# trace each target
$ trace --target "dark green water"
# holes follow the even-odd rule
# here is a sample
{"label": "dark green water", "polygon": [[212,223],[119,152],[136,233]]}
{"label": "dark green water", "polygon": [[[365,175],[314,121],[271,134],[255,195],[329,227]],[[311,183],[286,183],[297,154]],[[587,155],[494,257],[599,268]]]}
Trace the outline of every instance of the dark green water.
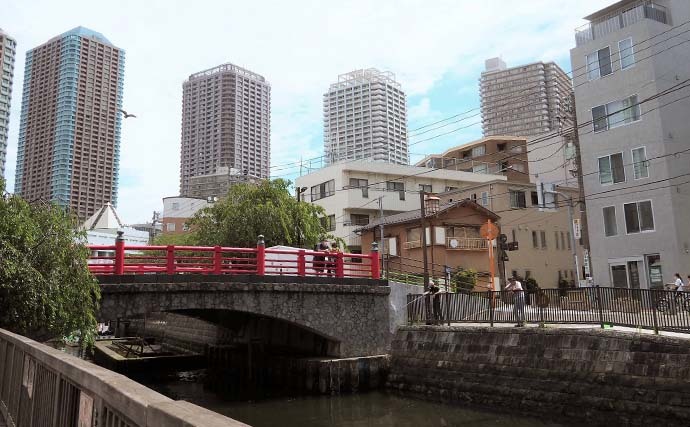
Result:
{"label": "dark green water", "polygon": [[381,392],[373,392],[327,397],[310,396],[306,397],[284,397],[263,399],[254,401],[233,401],[225,400],[218,395],[205,389],[201,383],[180,381],[175,379],[164,380],[139,380],[144,384],[174,399],[183,399],[256,427],[418,427],[422,426],[513,427],[562,426],[558,424],[524,417],[468,409],[402,397]]}

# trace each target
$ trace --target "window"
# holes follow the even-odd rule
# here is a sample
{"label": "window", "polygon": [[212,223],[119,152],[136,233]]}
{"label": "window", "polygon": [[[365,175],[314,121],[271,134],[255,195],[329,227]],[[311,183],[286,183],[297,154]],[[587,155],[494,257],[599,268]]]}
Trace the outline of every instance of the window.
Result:
{"label": "window", "polygon": [[428,184],[419,184],[419,190],[422,192],[431,193],[432,191],[432,185]]}
{"label": "window", "polygon": [[471,150],[471,155],[473,158],[476,157],[481,156],[485,154],[485,145],[478,145],[480,146],[473,147]]}
{"label": "window", "polygon": [[542,249],[546,249],[547,247],[546,236],[546,232],[544,231],[540,231],[541,243],[541,247]]}
{"label": "window", "polygon": [[357,188],[368,187],[368,179],[350,178],[349,181],[349,187],[352,188]]}
{"label": "window", "polygon": [[509,190],[510,196],[510,206],[515,209],[522,208],[526,208],[525,192],[523,191]]}
{"label": "window", "polygon": [[512,240],[513,242],[517,241],[516,236],[516,230],[514,229],[511,230]]}
{"label": "window", "polygon": [[618,42],[619,53],[620,61],[620,66],[621,70],[627,69],[635,64],[635,60],[634,55],[632,38],[627,38],[629,39],[622,40]]}
{"label": "window", "polygon": [[632,155],[634,171],[634,178],[635,180],[649,177],[649,167],[646,155],[646,147],[641,147],[632,150]]}
{"label": "window", "polygon": [[614,205],[609,207],[604,207],[603,210],[604,225],[605,231],[605,236],[607,237],[616,236],[617,234],[616,211]]}
{"label": "window", "polygon": [[315,201],[320,199],[334,195],[335,191],[335,184],[334,180],[331,180],[311,187],[311,201]]}
{"label": "window", "polygon": [[612,70],[610,48],[606,47],[590,54],[586,56],[587,70],[588,79],[593,80],[611,74]]}
{"label": "window", "polygon": [[445,189],[446,193],[447,192],[453,191],[458,189],[458,187],[450,186],[446,186]]}
{"label": "window", "polygon": [[482,174],[487,174],[488,172],[488,165],[484,163],[483,164],[475,165],[472,167],[472,171],[473,173]]}
{"label": "window", "polygon": [[531,202],[532,206],[537,206],[539,205],[538,198],[538,194],[536,191],[532,191],[531,194]]}
{"label": "window", "polygon": [[639,202],[624,204],[624,210],[627,233],[629,234],[652,231],[654,230],[654,222],[651,201],[642,201],[644,202]]}
{"label": "window", "polygon": [[532,275],[531,270],[525,270],[525,279],[529,279],[531,276]]}
{"label": "window", "polygon": [[539,248],[539,244],[537,231],[532,231],[532,238],[533,248],[537,249]]}
{"label": "window", "polygon": [[170,232],[174,232],[176,227],[175,228],[175,223],[167,223],[166,228],[167,231]]}
{"label": "window", "polygon": [[610,103],[592,108],[592,113],[594,132],[598,132],[622,126],[640,120],[640,108],[637,99],[637,95],[633,95],[622,100],[610,102]]}
{"label": "window", "polygon": [[557,251],[559,248],[560,250],[559,240],[559,236],[558,231],[556,231],[554,232],[555,236],[555,241]]}
{"label": "window", "polygon": [[320,220],[322,227],[327,231],[335,231],[336,226],[335,221],[335,215],[330,215],[325,217],[321,217]]}
{"label": "window", "polygon": [[565,250],[566,249],[565,238],[565,234],[562,230],[560,233],[561,243],[561,249]]}
{"label": "window", "polygon": [[567,249],[571,250],[571,235],[569,231],[568,231],[566,235],[567,235]]}
{"label": "window", "polygon": [[604,185],[625,182],[625,176],[623,160],[623,153],[616,153],[598,159],[600,183]]}
{"label": "window", "polygon": [[350,214],[350,219],[352,224],[355,225],[361,226],[369,224],[369,216],[365,214]]}
{"label": "window", "polygon": [[172,210],[179,210],[179,203],[177,202],[173,202],[172,205]]}
{"label": "window", "polygon": [[488,192],[482,192],[481,195],[481,200],[480,204],[484,207],[487,207],[487,209],[489,205],[489,201]]}
{"label": "window", "polygon": [[387,191],[396,191],[400,194],[399,195],[400,200],[405,200],[405,192],[404,183],[400,182],[397,182],[389,181],[387,182],[386,183],[386,187]]}
{"label": "window", "polygon": [[507,143],[500,143],[498,144],[497,145],[497,150],[500,152],[506,151]]}

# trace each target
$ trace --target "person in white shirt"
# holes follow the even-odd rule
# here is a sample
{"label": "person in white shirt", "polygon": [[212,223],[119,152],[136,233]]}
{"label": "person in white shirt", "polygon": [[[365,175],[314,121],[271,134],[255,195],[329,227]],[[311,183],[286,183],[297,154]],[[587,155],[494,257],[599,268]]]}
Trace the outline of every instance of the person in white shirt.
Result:
{"label": "person in white shirt", "polygon": [[685,290],[684,288],[684,284],[681,278],[680,274],[676,273],[675,276],[675,281],[674,285],[676,286],[676,290],[680,292]]}
{"label": "person in white shirt", "polygon": [[524,314],[525,300],[524,293],[521,282],[514,277],[510,277],[508,280],[508,284],[505,288],[506,291],[512,291],[514,298],[514,315],[517,321],[516,327],[523,327],[525,323],[525,312]]}

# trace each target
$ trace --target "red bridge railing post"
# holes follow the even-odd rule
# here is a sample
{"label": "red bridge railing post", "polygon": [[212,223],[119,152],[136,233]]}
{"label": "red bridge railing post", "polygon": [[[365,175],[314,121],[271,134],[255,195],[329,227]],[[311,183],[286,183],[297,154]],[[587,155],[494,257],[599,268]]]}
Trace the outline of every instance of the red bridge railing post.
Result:
{"label": "red bridge railing post", "polygon": [[344,256],[342,252],[337,252],[336,255],[336,277],[340,278],[344,277]]}
{"label": "red bridge railing post", "polygon": [[265,246],[264,235],[259,235],[258,237],[256,257],[256,267],[257,275],[261,276],[265,276]]}
{"label": "red bridge railing post", "polygon": [[213,258],[213,273],[216,274],[221,274],[222,262],[222,258],[221,247],[217,245],[214,247]]}
{"label": "red bridge railing post", "polygon": [[372,242],[371,259],[371,279],[380,279],[381,275],[380,262],[379,251],[377,242]]}
{"label": "red bridge railing post", "polygon": [[124,242],[123,231],[117,231],[117,236],[115,242],[115,252],[114,269],[113,274],[120,275],[124,274],[124,260],[125,256],[124,247]]}
{"label": "red bridge railing post", "polygon": [[166,273],[170,275],[175,274],[176,270],[175,257],[175,250],[174,246],[170,245],[168,245],[166,249]]}
{"label": "red bridge railing post", "polygon": [[302,276],[302,277],[306,275],[306,263],[305,250],[301,248],[298,252],[297,267],[297,272],[298,276]]}

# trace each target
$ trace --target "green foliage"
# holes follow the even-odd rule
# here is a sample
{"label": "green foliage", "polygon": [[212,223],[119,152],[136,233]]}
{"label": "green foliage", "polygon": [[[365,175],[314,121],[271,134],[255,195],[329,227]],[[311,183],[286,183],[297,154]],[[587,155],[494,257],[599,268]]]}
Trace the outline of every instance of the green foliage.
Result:
{"label": "green foliage", "polygon": [[264,181],[257,185],[251,184],[239,184],[232,187],[226,196],[213,205],[198,212],[190,222],[195,231],[195,243],[201,245],[216,245],[240,247],[252,247],[256,245],[258,235],[265,235],[266,246],[282,245],[297,246],[297,229],[302,231],[304,247],[310,248],[319,241],[319,237],[326,233],[319,218],[324,217],[324,210],[319,206],[304,202],[299,202],[289,191],[290,182],[282,179]]}
{"label": "green foliage", "polygon": [[454,288],[456,288],[452,290],[455,292],[464,290],[467,291],[472,291],[477,283],[477,279],[478,275],[476,270],[470,269],[460,269],[452,275],[451,279],[451,283]]}
{"label": "green foliage", "polygon": [[85,246],[85,233],[76,230],[77,222],[59,206],[53,204],[39,203],[31,205],[20,197],[6,194],[4,181],[0,180],[0,327],[39,340],[76,334],[80,334],[83,347],[91,345],[96,327],[95,315],[100,297],[99,287],[87,267],[88,250]]}
{"label": "green foliage", "polygon": [[524,280],[525,288],[528,292],[534,292],[538,290],[539,286],[537,282],[534,278],[531,277]]}
{"label": "green foliage", "polygon": [[158,246],[166,246],[170,245],[177,246],[190,246],[196,244],[196,236],[192,231],[187,233],[171,234],[172,233],[164,234],[160,234],[154,238],[153,245]]}

